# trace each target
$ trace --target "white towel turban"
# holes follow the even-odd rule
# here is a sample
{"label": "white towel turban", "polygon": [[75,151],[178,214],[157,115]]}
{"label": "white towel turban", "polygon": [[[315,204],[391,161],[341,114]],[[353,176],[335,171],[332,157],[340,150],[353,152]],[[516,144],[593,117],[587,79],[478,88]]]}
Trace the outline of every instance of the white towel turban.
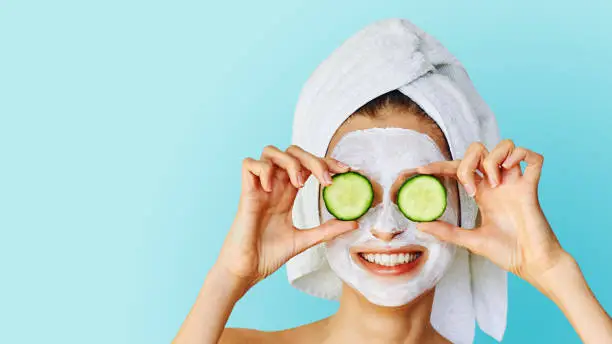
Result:
{"label": "white towel turban", "polygon": [[[441,128],[449,144],[453,159],[461,159],[470,143],[480,141],[490,150],[500,141],[496,120],[492,112],[477,92],[461,63],[434,38],[405,19],[388,19],[376,22],[366,27],[347,40],[319,65],[303,88],[295,112],[292,143],[318,156],[324,156],[333,135],[338,128],[354,111],[374,98],[393,90],[398,90],[416,102]],[[486,259],[459,247],[455,259],[447,273],[436,286],[431,321],[435,329],[454,343],[473,343],[476,322],[485,333],[500,341],[506,328],[507,300],[507,273]],[[309,294],[328,299],[338,299],[342,288],[341,281],[330,268],[326,259],[324,244],[320,244],[296,256],[287,263],[288,279],[293,286]],[[310,228],[320,224],[318,204],[319,196],[319,182],[311,176],[298,193],[293,210],[293,221],[297,228]],[[478,207],[460,186],[461,227],[473,229]]]}

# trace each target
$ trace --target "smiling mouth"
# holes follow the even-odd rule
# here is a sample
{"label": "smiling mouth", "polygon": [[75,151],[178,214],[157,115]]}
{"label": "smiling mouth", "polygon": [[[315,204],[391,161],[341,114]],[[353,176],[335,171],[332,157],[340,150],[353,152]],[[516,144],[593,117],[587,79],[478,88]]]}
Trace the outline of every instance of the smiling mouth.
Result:
{"label": "smiling mouth", "polygon": [[376,250],[368,249],[361,250],[357,249],[352,252],[352,257],[357,263],[368,271],[376,275],[385,276],[404,276],[411,277],[416,274],[427,258],[427,249],[420,246],[411,246],[403,248],[386,250],[382,249]]}

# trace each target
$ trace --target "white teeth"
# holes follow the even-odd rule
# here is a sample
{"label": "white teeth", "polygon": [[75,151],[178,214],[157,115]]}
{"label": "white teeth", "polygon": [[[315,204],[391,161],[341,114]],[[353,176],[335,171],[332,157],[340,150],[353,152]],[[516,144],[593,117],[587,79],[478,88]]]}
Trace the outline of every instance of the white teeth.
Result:
{"label": "white teeth", "polygon": [[366,260],[372,263],[385,266],[393,266],[408,263],[413,261],[417,259],[420,255],[420,253],[403,253],[395,254],[365,253],[360,255]]}

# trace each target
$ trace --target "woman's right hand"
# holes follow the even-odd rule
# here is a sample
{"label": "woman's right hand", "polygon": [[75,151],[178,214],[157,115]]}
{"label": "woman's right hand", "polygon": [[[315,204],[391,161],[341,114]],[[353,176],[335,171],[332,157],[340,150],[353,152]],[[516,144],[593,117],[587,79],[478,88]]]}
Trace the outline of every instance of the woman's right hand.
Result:
{"label": "woman's right hand", "polygon": [[331,220],[315,228],[303,230],[294,227],[292,219],[292,209],[297,193],[311,174],[319,180],[322,185],[331,185],[331,174],[348,171],[348,167],[331,158],[319,158],[294,145],[283,151],[273,146],[267,146],[263,151],[259,160],[244,158],[242,168],[242,185],[237,214],[223,245],[217,264],[228,272],[237,277],[249,287],[264,279],[279,268],[291,258],[310,247],[357,228],[357,221],[347,221]]}

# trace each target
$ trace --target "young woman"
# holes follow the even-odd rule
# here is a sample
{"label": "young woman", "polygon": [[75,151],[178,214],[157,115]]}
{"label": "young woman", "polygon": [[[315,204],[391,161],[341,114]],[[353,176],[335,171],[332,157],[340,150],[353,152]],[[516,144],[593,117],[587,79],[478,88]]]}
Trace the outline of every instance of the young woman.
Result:
{"label": "young woman", "polygon": [[[537,192],[543,161],[542,155],[503,139],[489,149],[482,142],[471,142],[456,160],[448,128],[444,130],[428,111],[400,91],[395,90],[378,94],[364,105],[361,97],[355,110],[346,115],[326,143],[323,157],[295,144],[284,150],[271,146],[265,147],[259,159],[244,158],[242,170],[242,190],[238,210],[216,263],[208,274],[195,303],[173,343],[445,343],[451,341],[431,323],[436,285],[452,264],[455,250],[463,248],[526,280],[558,305],[585,343],[612,343],[612,321],[591,292],[576,262],[560,245],[540,207]],[[327,263],[342,282],[339,310],[329,318],[284,331],[268,332],[246,329],[225,328],[225,324],[236,302],[253,286],[271,274],[292,258],[320,243],[325,243]],[[323,187],[333,185],[332,176],[350,170],[358,172],[370,180],[375,195],[370,208],[360,219],[349,221],[334,219],[327,210],[323,198],[319,198],[319,226],[305,230],[296,228],[292,215],[296,197],[305,184],[314,179]],[[439,221],[415,223],[397,215],[397,195],[399,187],[414,174],[434,175],[443,180],[449,204]],[[477,203],[479,216],[474,229],[461,228],[461,187]],[[395,35],[399,29],[412,28],[403,21],[384,28]],[[520,166],[521,160],[527,164],[523,172]],[[453,121],[457,126],[471,124]]]}

